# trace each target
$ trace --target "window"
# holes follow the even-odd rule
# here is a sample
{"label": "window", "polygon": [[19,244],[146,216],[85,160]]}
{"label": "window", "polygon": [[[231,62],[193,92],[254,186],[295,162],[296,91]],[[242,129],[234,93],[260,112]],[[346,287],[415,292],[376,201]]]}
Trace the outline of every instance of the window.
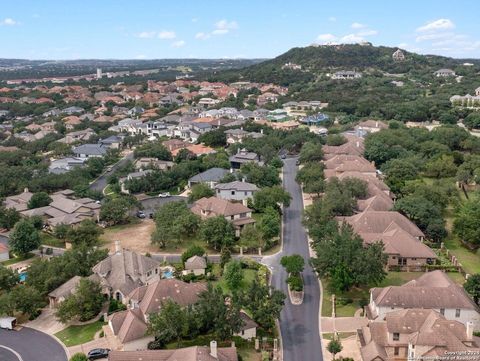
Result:
{"label": "window", "polygon": [[394,347],[394,355],[397,356],[399,355],[399,347]]}
{"label": "window", "polygon": [[248,215],[245,213],[241,213],[240,216],[240,218],[244,218]]}
{"label": "window", "polygon": [[455,313],[455,317],[458,318],[460,317],[461,310],[460,309],[456,309]]}
{"label": "window", "polygon": [[440,314],[443,315],[445,314],[445,309],[441,308],[440,310]]}
{"label": "window", "polygon": [[235,191],[233,189],[231,192],[231,195],[235,195]]}
{"label": "window", "polygon": [[155,274],[158,274],[158,269],[156,267],[155,272]]}
{"label": "window", "polygon": [[393,341],[399,341],[399,333],[393,333]]}

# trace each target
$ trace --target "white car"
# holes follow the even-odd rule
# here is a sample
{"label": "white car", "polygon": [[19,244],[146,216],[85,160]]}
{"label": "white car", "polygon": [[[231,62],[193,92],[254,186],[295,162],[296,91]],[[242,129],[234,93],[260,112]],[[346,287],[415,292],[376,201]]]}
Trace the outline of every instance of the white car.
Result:
{"label": "white car", "polygon": [[161,198],[166,198],[171,196],[169,192],[164,192],[166,193],[161,193],[157,196]]}

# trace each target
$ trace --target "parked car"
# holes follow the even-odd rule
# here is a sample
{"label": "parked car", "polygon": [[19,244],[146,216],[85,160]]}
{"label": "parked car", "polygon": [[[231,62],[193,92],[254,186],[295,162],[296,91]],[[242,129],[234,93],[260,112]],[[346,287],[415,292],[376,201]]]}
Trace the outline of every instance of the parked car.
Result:
{"label": "parked car", "polygon": [[300,165],[300,160],[296,160],[296,164],[297,166]]}
{"label": "parked car", "polygon": [[144,212],[142,211],[137,211],[136,215],[137,217],[142,219],[146,218],[146,216]]}
{"label": "parked car", "polygon": [[161,198],[166,198],[171,196],[169,192],[164,192],[166,193],[160,193],[158,196]]}
{"label": "parked car", "polygon": [[281,159],[286,159],[286,154],[281,154]]}
{"label": "parked car", "polygon": [[105,358],[109,358],[108,357],[110,350],[111,349],[96,348],[98,349],[92,349],[92,350],[88,352],[87,356],[88,360],[93,360]]}

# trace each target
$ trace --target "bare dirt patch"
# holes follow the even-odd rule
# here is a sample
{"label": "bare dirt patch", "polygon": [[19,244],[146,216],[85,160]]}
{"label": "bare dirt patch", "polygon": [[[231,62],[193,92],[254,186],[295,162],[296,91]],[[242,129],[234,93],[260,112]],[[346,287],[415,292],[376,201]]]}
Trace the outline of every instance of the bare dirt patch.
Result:
{"label": "bare dirt patch", "polygon": [[151,235],[155,227],[154,221],[150,219],[146,219],[134,224],[118,226],[105,229],[104,233],[101,237],[102,241],[104,241],[105,247],[111,251],[115,251],[115,241],[120,241],[122,248],[129,249],[139,253],[158,252],[158,247],[151,245]]}

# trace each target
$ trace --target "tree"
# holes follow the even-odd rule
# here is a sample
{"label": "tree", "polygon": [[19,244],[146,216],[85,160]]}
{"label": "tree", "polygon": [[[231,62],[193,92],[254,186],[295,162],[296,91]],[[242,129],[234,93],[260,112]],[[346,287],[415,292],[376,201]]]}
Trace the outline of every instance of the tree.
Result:
{"label": "tree", "polygon": [[324,167],[323,163],[307,163],[303,168],[298,171],[296,178],[297,182],[302,183],[304,191],[308,193],[314,193],[319,194],[323,192],[325,187],[324,174]]}
{"label": "tree", "polygon": [[56,316],[63,324],[73,319],[78,319],[83,322],[91,319],[98,315],[102,308],[104,301],[100,284],[97,282],[92,281],[88,279],[81,279],[74,293],[66,298],[59,306],[56,312]]}
{"label": "tree", "polygon": [[1,265],[0,266],[0,291],[6,291],[8,292],[12,288],[19,282],[19,278],[18,274],[14,271]]}
{"label": "tree", "polygon": [[264,240],[269,240],[280,235],[281,224],[281,220],[280,216],[276,210],[271,207],[267,207],[264,211],[264,213],[257,227],[258,227],[262,234]]}
{"label": "tree", "polygon": [[[375,243],[364,246],[361,237],[354,233],[349,225],[344,224],[333,232],[322,239],[314,241],[313,245],[316,252],[316,258],[312,258],[311,262],[320,277],[326,277],[330,279],[333,287],[338,290],[343,291],[349,290],[353,285],[357,286],[362,285],[377,284],[383,280],[386,274],[384,268],[387,258],[383,251],[383,243]],[[345,277],[346,274],[352,277]]]}
{"label": "tree", "polygon": [[473,128],[475,129],[480,127],[480,115],[474,112],[465,117],[463,123],[469,128]]}
{"label": "tree", "polygon": [[34,193],[28,203],[28,208],[31,209],[48,206],[52,201],[52,200],[48,194],[49,193],[43,192],[37,192],[39,193]]}
{"label": "tree", "polygon": [[199,183],[192,186],[190,193],[188,197],[189,202],[193,202],[197,200],[205,197],[207,198],[211,197],[215,195],[215,191],[209,187],[206,183]]}
{"label": "tree", "polygon": [[31,251],[35,250],[40,246],[41,242],[40,237],[38,231],[30,221],[26,219],[22,219],[14,226],[13,230],[10,235],[9,244],[12,252],[22,257],[24,257]]}
{"label": "tree", "polygon": [[7,304],[9,309],[7,311],[8,314],[12,315],[16,312],[20,312],[27,315],[32,316],[36,316],[38,312],[45,304],[44,299],[42,296],[35,288],[20,284],[12,288],[11,290],[7,295]]}
{"label": "tree", "polygon": [[204,241],[212,247],[217,250],[218,250],[232,246],[235,240],[235,231],[233,225],[222,216],[218,216],[216,217],[208,218],[202,223],[200,227],[199,234],[200,239]]}
{"label": "tree", "polygon": [[478,273],[476,274],[470,275],[464,285],[464,289],[471,295],[477,305],[479,305],[480,303],[480,274]]}
{"label": "tree", "polygon": [[100,235],[103,234],[103,230],[99,227],[98,227],[94,221],[89,219],[84,219],[86,220],[81,221],[79,225],[75,227],[72,227],[68,233],[67,238],[74,246],[78,246],[84,244],[90,247],[98,245]]}
{"label": "tree", "polygon": [[169,161],[172,160],[172,156],[169,150],[163,145],[159,142],[150,142],[136,148],[134,152],[134,158],[148,157],[152,157],[161,160]]}
{"label": "tree", "polygon": [[224,127],[218,127],[220,128],[201,134],[197,142],[202,143],[208,146],[215,147],[222,147],[226,145],[226,140],[227,140]]}
{"label": "tree", "polygon": [[326,144],[330,146],[339,146],[346,143],[347,141],[347,140],[343,135],[339,134],[328,134],[326,138]]}
{"label": "tree", "polygon": [[88,361],[88,360],[87,356],[83,353],[76,353],[68,360],[71,361]]}
{"label": "tree", "polygon": [[18,211],[16,209],[12,208],[6,208],[2,206],[1,208],[0,206],[0,227],[9,230],[14,227],[15,223],[17,223],[20,219],[20,215]]}
{"label": "tree", "polygon": [[343,348],[340,341],[336,339],[334,339],[330,341],[327,346],[327,350],[332,354],[333,358],[334,361],[335,359],[335,355],[341,352]]}
{"label": "tree", "polygon": [[66,225],[67,224],[60,223],[54,227],[53,232],[54,236],[59,239],[66,239],[70,230],[70,226]]}
{"label": "tree", "polygon": [[278,175],[278,171],[275,167],[269,166],[262,166],[257,164],[253,162],[249,162],[242,165],[240,169],[240,173],[247,181],[256,185],[259,187],[270,187],[281,183],[280,179]]}
{"label": "tree", "polygon": [[304,259],[301,255],[295,254],[294,255],[288,256],[283,256],[281,259],[281,265],[285,268],[288,273],[292,273],[295,274],[300,273],[303,271],[305,263]]}
{"label": "tree", "polygon": [[258,279],[254,279],[247,290],[242,297],[242,305],[251,312],[253,318],[258,324],[267,329],[272,329],[275,325],[275,320],[279,318],[282,309],[284,305],[284,301],[286,297],[281,291],[272,288],[265,284],[261,284]]}
{"label": "tree", "polygon": [[170,244],[178,242],[183,238],[189,237],[197,232],[200,224],[200,217],[191,212],[188,208],[186,202],[171,202],[164,205],[158,209],[154,216],[156,228],[152,236],[152,243],[156,244],[160,247],[164,247]]}
{"label": "tree", "polygon": [[300,163],[304,164],[310,162],[318,162],[322,161],[323,157],[322,145],[321,143],[307,142],[302,146],[302,148],[300,152],[299,159]]}
{"label": "tree", "polygon": [[263,247],[264,245],[263,235],[259,228],[253,225],[249,224],[249,225],[244,226],[241,232],[239,241],[239,245],[248,249],[254,248]]}
{"label": "tree", "polygon": [[190,258],[194,256],[201,256],[205,255],[205,251],[203,247],[195,245],[191,245],[186,251],[182,253],[182,262],[184,263]]}
{"label": "tree", "polygon": [[478,217],[480,210],[480,199],[477,197],[470,199],[463,203],[458,210],[455,218],[453,224],[453,232],[464,241],[474,245],[480,244],[480,217]]}
{"label": "tree", "polygon": [[185,310],[178,304],[171,300],[167,300],[162,306],[159,312],[150,314],[149,317],[148,332],[154,335],[156,341],[161,344],[165,344],[173,340],[177,340],[177,348],[181,339],[187,332],[187,316]]}
{"label": "tree", "polygon": [[287,207],[290,203],[291,198],[290,194],[286,191],[280,186],[274,186],[272,187],[265,187],[255,192],[253,199],[255,209],[259,212],[262,212],[268,207],[278,208],[278,204],[282,204]]}
{"label": "tree", "polygon": [[125,197],[117,197],[113,198],[107,198],[105,202],[102,205],[100,213],[100,218],[105,221],[109,223],[114,225],[127,223],[130,217],[129,212],[133,209],[134,205],[133,202]]}
{"label": "tree", "polygon": [[225,270],[223,275],[228,288],[232,291],[238,290],[243,280],[244,276],[241,263],[235,260],[230,260],[225,266]]}

